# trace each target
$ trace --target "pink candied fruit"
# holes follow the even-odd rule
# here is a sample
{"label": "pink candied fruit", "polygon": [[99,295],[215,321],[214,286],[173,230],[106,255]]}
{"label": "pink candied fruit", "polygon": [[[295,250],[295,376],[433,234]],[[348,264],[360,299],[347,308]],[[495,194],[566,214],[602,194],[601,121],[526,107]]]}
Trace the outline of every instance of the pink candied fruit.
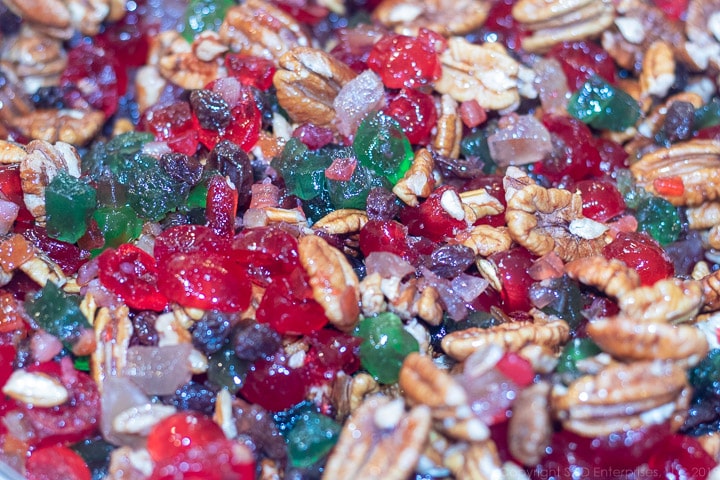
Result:
{"label": "pink candied fruit", "polygon": [[219,236],[208,226],[190,224],[170,227],[164,231],[156,238],[153,251],[155,257],[160,268],[164,268],[164,263],[171,258],[174,254],[181,253],[186,254],[208,252],[223,252],[228,250],[231,242],[226,238]]}
{"label": "pink candied fruit", "polygon": [[253,480],[255,476],[255,464],[253,455],[247,446],[237,441],[223,438],[202,444],[195,445],[188,449],[181,451],[171,458],[164,459],[156,463],[149,480]]}
{"label": "pink candied fruit", "polygon": [[237,213],[239,196],[236,187],[232,185],[222,175],[215,175],[210,179],[208,187],[206,209],[206,219],[208,225],[217,236],[231,238],[235,231],[235,222]]}

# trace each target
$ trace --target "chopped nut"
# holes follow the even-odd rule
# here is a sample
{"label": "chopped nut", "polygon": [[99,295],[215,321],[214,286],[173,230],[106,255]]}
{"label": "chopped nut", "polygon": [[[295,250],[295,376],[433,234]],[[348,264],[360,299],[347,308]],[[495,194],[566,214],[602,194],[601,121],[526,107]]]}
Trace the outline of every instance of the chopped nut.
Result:
{"label": "chopped nut", "polygon": [[143,112],[153,105],[157,103],[163,90],[166,86],[168,82],[161,74],[157,66],[153,65],[146,65],[139,68],[136,73],[135,80],[136,97],[139,111]]}
{"label": "chopped nut", "polygon": [[636,271],[626,266],[625,263],[615,259],[608,259],[601,255],[595,255],[595,256],[580,258],[566,264],[565,271],[570,277],[586,285],[593,286],[608,295],[613,297],[618,298],[625,293],[640,287],[640,278]]}
{"label": "chopped nut", "polygon": [[491,440],[487,440],[482,442],[464,443],[460,443],[452,446],[446,451],[443,463],[458,479],[487,479],[504,478],[501,464],[495,443]]}
{"label": "chopped nut", "polygon": [[415,153],[412,165],[404,175],[392,189],[393,193],[405,203],[413,207],[419,205],[419,198],[424,198],[429,196],[435,183],[433,177],[434,161],[431,153],[426,149],[422,148]]}
{"label": "chopped nut", "polygon": [[218,34],[212,31],[204,31],[195,37],[191,47],[193,53],[201,62],[212,62],[227,52],[228,48],[225,44],[222,43]]}
{"label": "chopped nut", "polygon": [[107,480],[143,480],[149,477],[153,473],[154,463],[147,449],[133,450],[129,447],[124,446],[112,451],[109,464]]}
{"label": "chopped nut", "polygon": [[696,316],[703,303],[702,283],[694,281],[683,281],[679,279],[673,278],[661,280],[650,286],[639,287],[620,296],[618,304],[622,312],[636,321],[645,322],[679,323],[691,320]]}
{"label": "chopped nut", "polygon": [[508,447],[514,458],[520,460],[524,466],[534,466],[538,464],[545,454],[547,448],[550,444],[550,439],[552,432],[552,425],[549,410],[549,403],[548,399],[551,387],[549,383],[542,381],[521,390],[512,407],[513,414],[508,424]]}
{"label": "chopped nut", "polygon": [[143,405],[129,408],[119,413],[112,421],[112,427],[114,431],[118,433],[131,434],[146,436],[155,425],[165,418],[175,413],[177,409],[173,406],[158,404],[148,403]]}
{"label": "chopped nut", "polygon": [[26,155],[26,150],[22,145],[6,140],[0,140],[0,164],[9,165],[19,164]]}
{"label": "chopped nut", "polygon": [[506,227],[493,227],[489,225],[478,225],[473,227],[469,230],[458,235],[456,239],[461,242],[464,246],[471,248],[476,255],[487,257],[495,253],[505,251],[510,248],[512,241]]}
{"label": "chopped nut", "polygon": [[715,201],[713,202],[706,202],[697,207],[691,208],[687,208],[686,212],[688,221],[689,228],[695,230],[703,230],[711,228],[720,224],[720,202]]}
{"label": "chopped nut", "polygon": [[650,47],[646,53],[643,62],[642,70],[640,76],[640,86],[644,96],[653,95],[661,97],[665,97],[675,81],[675,61],[673,55],[673,51],[667,43],[663,41],[655,41]]}
{"label": "chopped nut", "polygon": [[430,357],[411,352],[405,359],[399,375],[399,383],[409,401],[414,404],[422,404],[434,408],[445,409],[465,405],[468,401],[467,395],[464,388],[448,373],[440,369],[435,365]]}
{"label": "chopped nut", "polygon": [[23,85],[24,90],[29,94],[35,93],[39,87],[47,87],[55,85],[59,82],[60,75],[67,65],[67,56],[64,51],[60,40],[41,34],[25,25],[17,36],[8,43],[1,56],[2,60],[8,63]]}
{"label": "chopped nut", "polygon": [[100,309],[94,319],[93,328],[95,333],[96,349],[91,355],[90,364],[90,373],[100,392],[102,392],[104,381],[107,377],[117,376],[123,371],[127,363],[127,353],[133,331],[132,323],[129,317],[129,310],[127,306],[123,306],[111,311],[106,306]]}
{"label": "chopped nut", "polygon": [[105,121],[103,112],[95,110],[86,111],[63,109],[50,109],[46,110],[36,110],[25,115],[8,120],[8,125],[16,129],[27,138],[41,140],[51,143],[60,142],[80,146],[87,144],[100,130]]}
{"label": "chopped nut", "polygon": [[487,216],[500,214],[504,211],[504,207],[500,201],[484,189],[479,189],[477,190],[470,190],[462,192],[459,195],[462,203],[471,209],[476,220]]}
{"label": "chopped nut", "polygon": [[333,383],[331,398],[337,411],[337,416],[339,420],[344,420],[360,406],[366,397],[379,392],[379,385],[373,377],[366,373],[361,372],[351,376],[344,374],[344,372],[339,372]]}
{"label": "chopped nut", "polygon": [[459,37],[451,37],[448,41],[448,49],[443,52],[440,57],[442,65],[442,76],[435,84],[435,88],[438,92],[449,95],[458,102],[468,101],[474,99],[483,107],[487,109],[509,111],[513,110],[519,105],[518,78],[519,64],[498,44],[475,45]]}
{"label": "chopped nut", "polygon": [[280,68],[272,79],[277,91],[278,102],[289,115],[293,121],[298,123],[311,122],[317,125],[334,128],[335,111],[333,101],[343,86],[357,76],[348,66],[321,50],[308,47],[295,47],[283,55],[279,60]]}
{"label": "chopped nut", "polygon": [[363,210],[351,209],[339,209],[333,211],[316,222],[311,227],[316,230],[319,229],[327,233],[338,235],[354,233],[358,233],[368,221],[367,213]]}
{"label": "chopped nut", "polygon": [[383,0],[373,11],[372,18],[388,28],[394,28],[396,32],[409,35],[415,35],[420,28],[427,28],[445,36],[466,34],[480,27],[484,23],[490,6],[487,1],[477,0],[432,0],[428,1],[414,0]]}
{"label": "chopped nut", "polygon": [[373,273],[365,277],[359,284],[359,288],[362,310],[363,315],[368,316],[383,312],[387,307],[387,303],[383,292],[382,285],[383,280],[379,273]]}
{"label": "chopped nut", "polygon": [[66,4],[63,0],[4,0],[5,5],[14,13],[30,24],[33,24],[36,29],[42,30],[46,33],[61,39],[69,39],[72,35],[73,31],[71,25],[71,14]]}
{"label": "chopped nut", "polygon": [[355,273],[342,252],[331,246],[323,239],[314,235],[308,235],[300,238],[298,249],[300,262],[308,275],[314,298],[324,308],[326,316],[335,327],[344,331],[349,331],[353,329],[359,318],[359,282]]}
{"label": "chopped nut", "polygon": [[457,159],[460,153],[460,144],[462,137],[463,126],[462,121],[458,112],[458,105],[451,95],[443,94],[440,101],[440,116],[437,122],[436,129],[436,133],[432,143],[434,151],[443,156],[448,158]]}
{"label": "chopped nut", "polygon": [[13,371],[3,387],[2,392],[6,395],[17,401],[39,407],[52,407],[60,405],[66,402],[69,398],[69,392],[57,379],[41,372],[28,372],[22,369]]}
{"label": "chopped nut", "polygon": [[215,60],[204,61],[193,52],[188,52],[174,53],[161,57],[158,62],[158,69],[162,77],[179,86],[185,89],[191,90],[204,88],[207,84],[218,78],[220,74],[219,64]]}

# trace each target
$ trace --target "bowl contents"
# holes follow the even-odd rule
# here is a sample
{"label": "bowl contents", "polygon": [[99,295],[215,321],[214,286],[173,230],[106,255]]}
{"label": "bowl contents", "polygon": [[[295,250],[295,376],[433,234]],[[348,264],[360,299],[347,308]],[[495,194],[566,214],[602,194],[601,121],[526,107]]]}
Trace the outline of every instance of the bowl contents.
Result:
{"label": "bowl contents", "polygon": [[0,9],[0,441],[0,461],[30,479],[508,479],[720,479],[720,176],[720,3],[714,0],[241,0],[1,0]]}

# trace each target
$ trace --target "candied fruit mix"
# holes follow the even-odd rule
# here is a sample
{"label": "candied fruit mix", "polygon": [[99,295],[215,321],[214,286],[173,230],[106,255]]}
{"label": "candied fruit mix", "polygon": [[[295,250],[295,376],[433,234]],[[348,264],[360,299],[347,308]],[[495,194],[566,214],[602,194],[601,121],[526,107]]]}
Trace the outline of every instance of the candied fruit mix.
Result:
{"label": "candied fruit mix", "polygon": [[718,479],[720,469],[720,5],[716,0],[432,0],[0,0],[0,473],[38,480],[438,479],[559,480]]}

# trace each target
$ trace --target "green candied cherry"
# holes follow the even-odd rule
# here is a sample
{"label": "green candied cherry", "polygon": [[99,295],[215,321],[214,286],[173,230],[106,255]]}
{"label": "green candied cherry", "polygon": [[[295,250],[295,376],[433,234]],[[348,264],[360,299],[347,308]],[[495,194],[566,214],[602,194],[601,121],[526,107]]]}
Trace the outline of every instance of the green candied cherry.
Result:
{"label": "green candied cherry", "polygon": [[567,106],[567,110],[570,115],[595,128],[616,131],[623,131],[637,122],[641,112],[639,104],[627,93],[613,86],[597,75],[593,75],[571,97]]}
{"label": "green candied cherry", "polygon": [[695,396],[700,397],[716,396],[720,393],[720,349],[712,349],[700,363],[688,371],[688,379],[694,390]]}
{"label": "green candied cherry", "polygon": [[636,211],[636,216],[639,230],[646,232],[662,245],[666,245],[677,240],[682,230],[682,222],[678,213],[678,209],[665,199],[659,197],[651,196],[642,200],[639,204]]}
{"label": "green candied cherry", "polygon": [[410,167],[413,159],[413,152],[410,143],[398,122],[392,118],[380,113],[374,113],[365,118],[358,127],[353,144],[353,149],[360,165],[368,168],[379,176],[385,177],[392,185],[396,184]]}
{"label": "green candied cherry", "polygon": [[75,243],[84,235],[87,229],[87,221],[96,204],[96,193],[94,189],[82,180],[71,175],[61,169],[45,190],[46,214],[46,228],[49,237],[68,243]]}
{"label": "green candied cherry", "polygon": [[361,364],[379,383],[390,384],[397,382],[401,366],[406,356],[413,352],[419,351],[419,343],[411,334],[404,329],[402,321],[395,313],[385,312],[376,316],[363,319],[356,328],[355,335],[360,337],[364,340],[361,344],[359,349]]}
{"label": "green candied cherry", "polygon": [[581,375],[577,366],[578,361],[594,356],[601,353],[601,349],[589,338],[575,338],[566,344],[560,355],[556,371],[570,381]]}
{"label": "green candied cherry", "polygon": [[225,347],[209,356],[208,361],[208,368],[207,372],[208,380],[214,384],[226,389],[234,395],[242,388],[247,372],[250,367],[251,362],[238,358],[232,346],[229,342]]}
{"label": "green candied cherry", "polygon": [[326,416],[314,411],[308,411],[303,413],[290,430],[285,434],[291,466],[302,468],[312,466],[328,454],[337,441],[341,428],[339,424]]}
{"label": "green candied cherry", "polygon": [[82,163],[82,172],[89,175],[93,178],[97,178],[106,167],[116,174],[121,171],[123,166],[132,162],[134,158],[142,149],[145,144],[154,140],[153,134],[146,132],[128,132],[112,138],[108,143],[99,142],[92,147],[87,154],[83,156]]}
{"label": "green candied cherry", "polygon": [[189,3],[185,12],[185,20],[183,36],[188,42],[192,42],[195,36],[200,33],[207,30],[217,31],[222,23],[228,9],[237,4],[232,0],[191,0]]}
{"label": "green candied cherry", "polygon": [[720,125],[720,98],[714,97],[711,101],[695,110],[693,127],[696,130]]}
{"label": "green candied cherry", "polygon": [[67,348],[81,336],[82,331],[92,327],[79,307],[79,301],[77,297],[64,293],[57,285],[49,281],[44,288],[25,301],[25,309],[28,315],[44,330],[60,339]]}

